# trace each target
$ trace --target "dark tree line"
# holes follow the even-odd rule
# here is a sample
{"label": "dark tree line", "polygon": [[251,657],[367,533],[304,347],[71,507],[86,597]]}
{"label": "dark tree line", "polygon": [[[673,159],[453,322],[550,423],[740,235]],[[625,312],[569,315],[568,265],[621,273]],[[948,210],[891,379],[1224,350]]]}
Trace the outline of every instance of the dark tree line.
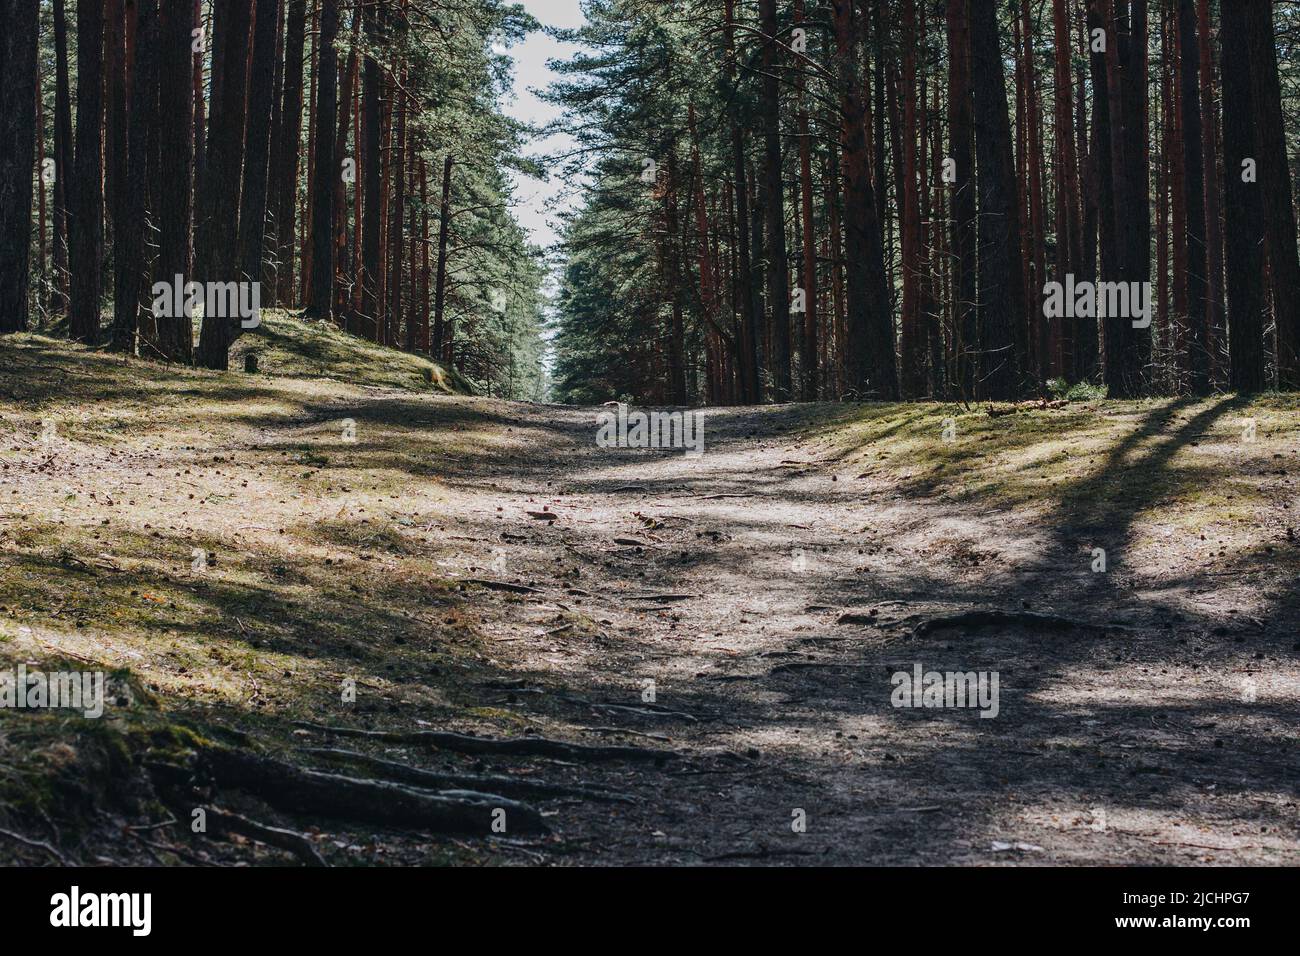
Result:
{"label": "dark tree line", "polygon": [[[518,37],[536,25],[516,9],[493,0],[6,0],[0,9],[4,136],[0,151],[0,332],[23,331],[37,322],[85,344],[216,369],[227,369],[232,341],[243,331],[238,318],[206,314],[196,331],[188,318],[153,308],[155,282],[260,283],[260,305],[293,309],[387,345],[430,354],[493,389],[508,383],[535,390],[542,377],[538,334],[541,269],[512,216],[505,167],[527,168],[517,153],[525,132],[495,107],[504,77],[493,37]],[[505,290],[505,311],[491,308],[498,290]]]}
{"label": "dark tree line", "polygon": [[[1021,398],[1103,385],[1112,397],[1300,386],[1300,282],[1293,183],[1300,118],[1300,9],[1268,0],[804,0],[786,2],[597,0],[588,10],[590,25],[569,35],[592,51],[568,64],[550,96],[568,110],[577,147],[566,161],[591,184],[586,206],[569,221],[557,343],[560,395],[580,401],[625,396],[670,402],[695,401],[720,403],[822,398]],[[1049,283],[1072,289],[1095,283],[1106,312],[1080,301],[1058,314],[1047,305]],[[1150,319],[1118,298],[1115,283],[1149,296]],[[703,214],[666,218],[659,212],[685,203]],[[637,173],[653,159],[657,175],[648,185]]]}

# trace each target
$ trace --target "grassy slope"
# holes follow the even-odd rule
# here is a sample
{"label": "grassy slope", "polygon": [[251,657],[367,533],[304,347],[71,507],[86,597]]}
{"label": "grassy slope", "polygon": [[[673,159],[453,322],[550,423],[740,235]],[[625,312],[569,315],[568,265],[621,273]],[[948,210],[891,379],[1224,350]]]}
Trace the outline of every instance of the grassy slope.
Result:
{"label": "grassy slope", "polygon": [[289,377],[321,377],[374,386],[415,389],[433,388],[446,393],[470,394],[473,390],[458,372],[421,356],[385,347],[347,333],[328,323],[303,321],[282,310],[263,310],[261,326],[238,338],[231,349],[231,368],[243,368],[246,352],[258,353],[260,374]]}
{"label": "grassy slope", "polygon": [[[0,709],[0,824],[16,819],[53,819],[75,830],[79,815],[107,806],[138,813],[129,757],[156,736],[164,748],[175,746],[172,718],[228,713],[256,717],[259,707],[288,703],[307,686],[336,688],[341,675],[302,647],[330,649],[318,657],[368,658],[358,639],[391,631],[393,616],[369,607],[389,590],[397,607],[412,603],[397,581],[374,587],[363,601],[352,596],[368,569],[338,553],[368,540],[366,510],[396,499],[401,484],[364,450],[376,429],[357,422],[358,442],[343,442],[345,408],[383,394],[399,402],[461,391],[465,383],[432,362],[278,313],[266,313],[262,328],[238,341],[231,366],[241,368],[243,351],[259,352],[261,374],[215,373],[124,358],[32,334],[0,338],[0,668],[108,669],[121,696],[114,720],[90,721],[55,713]],[[320,478],[326,465],[341,491],[367,490],[328,515],[295,507],[335,490]],[[200,576],[190,568],[196,547],[214,555],[216,565]],[[341,452],[358,462],[354,471],[332,456]],[[438,575],[427,565],[418,571],[430,582]],[[0,861],[15,848],[0,841]]]}
{"label": "grassy slope", "polygon": [[[1203,536],[1222,560],[1267,559],[1278,543],[1293,544],[1300,518],[1293,510],[1300,467],[1300,395],[1272,394],[1246,399],[1231,396],[1133,401],[1088,401],[1050,409],[1029,408],[994,417],[982,406],[967,410],[955,405],[923,404],[869,408],[811,431],[809,436],[859,474],[889,479],[901,492],[990,510],[1015,511],[1021,520],[1040,526],[1070,525],[1124,536],[1131,561],[1138,564],[1145,548],[1161,548],[1170,534]],[[943,439],[947,421],[956,429]]]}

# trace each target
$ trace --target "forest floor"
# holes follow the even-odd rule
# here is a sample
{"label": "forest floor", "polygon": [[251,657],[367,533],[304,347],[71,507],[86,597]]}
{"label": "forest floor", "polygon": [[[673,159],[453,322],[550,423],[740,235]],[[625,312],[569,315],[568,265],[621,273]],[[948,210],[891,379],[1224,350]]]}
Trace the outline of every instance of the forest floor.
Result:
{"label": "forest floor", "polygon": [[[782,406],[703,410],[705,454],[596,447],[596,409],[505,402],[387,384],[171,369],[25,336],[0,342],[0,667],[111,669],[115,698],[102,719],[0,708],[0,860],[226,864],[293,860],[261,840],[191,833],[185,800],[160,795],[158,778],[194,748],[226,746],[360,780],[404,774],[372,758],[466,779],[495,775],[542,790],[516,799],[539,811],[549,833],[522,833],[507,810],[504,830],[443,834],[365,819],[365,808],[294,810],[273,789],[195,778],[192,801],[301,833],[330,864],[1300,864],[1300,496],[1300,401],[1294,396],[1091,402],[997,410],[948,404]],[[997,673],[998,709],[893,707],[894,673],[920,670]],[[410,737],[420,730],[635,749],[473,754],[463,738]],[[343,736],[320,727],[389,731],[388,737]]]}

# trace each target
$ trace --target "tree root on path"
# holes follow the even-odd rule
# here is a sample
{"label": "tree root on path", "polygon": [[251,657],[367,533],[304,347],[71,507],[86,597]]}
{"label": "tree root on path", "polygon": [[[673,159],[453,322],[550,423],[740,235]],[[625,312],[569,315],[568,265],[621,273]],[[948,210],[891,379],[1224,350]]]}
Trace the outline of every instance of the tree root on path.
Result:
{"label": "tree root on path", "polygon": [[332,735],[369,738],[394,743],[406,743],[466,754],[485,755],[540,756],[580,761],[646,760],[659,764],[681,756],[672,751],[638,747],[576,744],[539,737],[527,737],[506,739],[478,737],[444,731],[389,732],[330,726],[307,722],[296,722],[296,726]]}
{"label": "tree root on path", "polygon": [[[511,832],[548,832],[539,812],[531,806],[498,795],[460,790],[437,793],[383,781],[349,777],[300,768],[271,758],[222,747],[201,749],[200,760],[218,787],[241,790],[282,811],[351,820],[373,824],[412,828],[426,832],[488,835],[492,830],[495,809],[505,810]],[[173,774],[178,768],[168,767]]]}
{"label": "tree root on path", "polygon": [[0,836],[3,836],[29,848],[38,849],[48,854],[64,866],[71,865],[68,860],[58,849],[48,842],[33,839],[10,830],[0,829]]}
{"label": "tree root on path", "polygon": [[329,865],[320,855],[309,839],[302,834],[294,831],[265,825],[235,813],[216,807],[207,807],[207,818],[215,823],[217,829],[223,832],[237,834],[287,851],[298,857],[306,866],[325,867]]}
{"label": "tree root on path", "polygon": [[426,770],[352,751],[330,748],[303,748],[304,753],[332,760],[354,763],[387,779],[432,789],[462,791],[466,790],[487,791],[508,796],[543,798],[552,797],[574,797],[601,802],[636,803],[635,799],[629,795],[599,788],[574,785],[555,784],[501,775],[469,775]]}
{"label": "tree root on path", "polygon": [[768,671],[766,676],[771,676],[786,672],[800,670],[820,668],[841,669],[862,669],[871,670],[881,665],[847,661],[818,660],[820,661],[798,661],[786,662],[776,665]]}
{"label": "tree root on path", "polygon": [[539,589],[509,582],[472,578],[461,578],[458,583],[474,585],[494,590],[525,594],[537,594],[544,593]]}
{"label": "tree root on path", "polygon": [[913,630],[913,637],[922,637],[940,629],[961,627],[996,626],[1019,626],[1055,631],[1080,630],[1098,632],[1113,630],[1128,630],[1127,625],[1116,623],[1100,624],[1082,621],[1058,615],[1029,611],[1010,611],[998,609],[976,609],[922,620]]}

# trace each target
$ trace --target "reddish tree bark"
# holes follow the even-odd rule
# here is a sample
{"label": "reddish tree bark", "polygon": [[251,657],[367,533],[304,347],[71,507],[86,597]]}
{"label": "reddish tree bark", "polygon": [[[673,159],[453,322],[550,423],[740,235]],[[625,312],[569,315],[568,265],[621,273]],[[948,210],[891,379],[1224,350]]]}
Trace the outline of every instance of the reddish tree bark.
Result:
{"label": "reddish tree bark", "polygon": [[898,375],[895,362],[892,308],[887,281],[875,195],[870,178],[856,50],[857,30],[851,0],[832,0],[836,49],[835,57],[841,97],[841,142],[844,197],[845,267],[847,282],[846,325],[844,347],[845,383],[848,394],[857,399],[872,398],[892,400],[899,396]]}
{"label": "reddish tree bark", "polygon": [[[798,110],[797,117],[800,170],[800,202],[803,231],[803,258],[802,281],[805,299],[803,347],[801,352],[802,396],[805,401],[815,401],[818,396],[818,328],[817,263],[815,242],[811,140],[806,102],[806,85],[805,70],[801,65],[796,72]],[[796,0],[794,10],[794,22],[799,29],[805,29],[805,0]]]}
{"label": "reddish tree bark", "polygon": [[151,132],[157,127],[158,61],[159,29],[158,0],[139,0],[137,11],[137,41],[135,45],[133,81],[131,85],[127,162],[122,181],[123,199],[114,228],[118,238],[115,251],[116,266],[115,309],[111,345],[116,351],[134,351],[141,300],[148,269],[144,246],[149,155]]}
{"label": "reddish tree bark", "polygon": [[763,172],[766,192],[767,272],[768,301],[771,312],[771,383],[775,401],[789,400],[791,391],[790,356],[790,302],[782,177],[782,157],[780,137],[780,106],[777,50],[782,46],[776,36],[778,29],[775,0],[758,0],[760,24],[763,35],[761,102],[764,121],[764,155]]}
{"label": "reddish tree bark", "polygon": [[0,22],[5,25],[0,41],[0,333],[25,331],[28,323],[30,271],[32,182],[35,148],[38,12],[36,0],[0,0]]}
{"label": "reddish tree bark", "polygon": [[297,206],[304,88],[303,73],[306,26],[306,0],[287,0],[283,104],[281,109],[283,130],[278,161],[280,165],[277,223],[277,287],[275,302],[285,305],[294,299]]}
{"label": "reddish tree bark", "polygon": [[978,398],[1012,399],[1021,391],[1021,360],[1027,349],[1024,294],[1019,252],[1021,245],[1020,219],[1015,199],[1015,179],[1008,106],[995,5],[975,2],[970,21],[976,150],[979,177],[979,318],[981,377],[977,385]]}
{"label": "reddish tree bark", "polygon": [[1231,388],[1242,393],[1253,393],[1266,388],[1263,312],[1264,301],[1262,249],[1265,237],[1262,189],[1258,181],[1245,181],[1245,161],[1252,160],[1258,173],[1259,158],[1255,143],[1254,108],[1251,78],[1250,44],[1245,16],[1227,16],[1221,21],[1224,167],[1223,171],[1226,244],[1226,280]]}
{"label": "reddish tree bark", "polygon": [[[192,184],[194,172],[194,115],[195,105],[191,49],[196,21],[194,7],[187,3],[160,3],[158,125],[176,132],[158,157],[159,225],[158,278],[170,284],[179,276],[182,285],[193,278]],[[156,316],[157,348],[162,357],[187,364],[191,361],[193,342],[190,320],[185,316]]]}
{"label": "reddish tree bark", "polygon": [[1284,126],[1275,36],[1271,3],[1262,1],[1242,5],[1249,42],[1253,117],[1258,155],[1257,171],[1265,222],[1268,262],[1276,329],[1279,386],[1288,389],[1300,388],[1300,283],[1300,259],[1297,254],[1297,235]]}
{"label": "reddish tree bark", "polygon": [[946,13],[949,57],[949,151],[955,178],[952,184],[952,260],[954,300],[954,320],[957,384],[962,398],[969,400],[973,395],[976,370],[975,351],[977,344],[976,317],[976,192],[973,150],[973,102],[971,90],[968,0],[948,0]]}
{"label": "reddish tree bark", "polygon": [[[1064,283],[1066,275],[1073,274],[1080,278],[1083,255],[1079,169],[1074,123],[1073,78],[1071,71],[1071,30],[1066,0],[1053,0],[1055,112],[1055,169],[1057,256],[1057,278]],[[1068,380],[1076,376],[1075,343],[1075,319],[1061,318],[1057,338],[1057,349],[1054,358],[1054,368]]]}
{"label": "reddish tree bark", "polygon": [[311,239],[312,253],[309,294],[304,315],[328,322],[332,317],[334,272],[332,231],[334,198],[334,178],[340,174],[335,155],[334,131],[338,94],[337,88],[338,70],[335,46],[339,22],[337,0],[322,0],[320,15],[320,36],[317,63],[315,112],[316,122],[315,149],[313,166]]}
{"label": "reddish tree bark", "polygon": [[100,337],[100,306],[102,282],[103,237],[103,83],[104,9],[101,3],[78,3],[77,52],[78,73],[76,135],[71,213],[69,225],[71,286],[70,331],[73,338],[91,345],[97,344]]}

